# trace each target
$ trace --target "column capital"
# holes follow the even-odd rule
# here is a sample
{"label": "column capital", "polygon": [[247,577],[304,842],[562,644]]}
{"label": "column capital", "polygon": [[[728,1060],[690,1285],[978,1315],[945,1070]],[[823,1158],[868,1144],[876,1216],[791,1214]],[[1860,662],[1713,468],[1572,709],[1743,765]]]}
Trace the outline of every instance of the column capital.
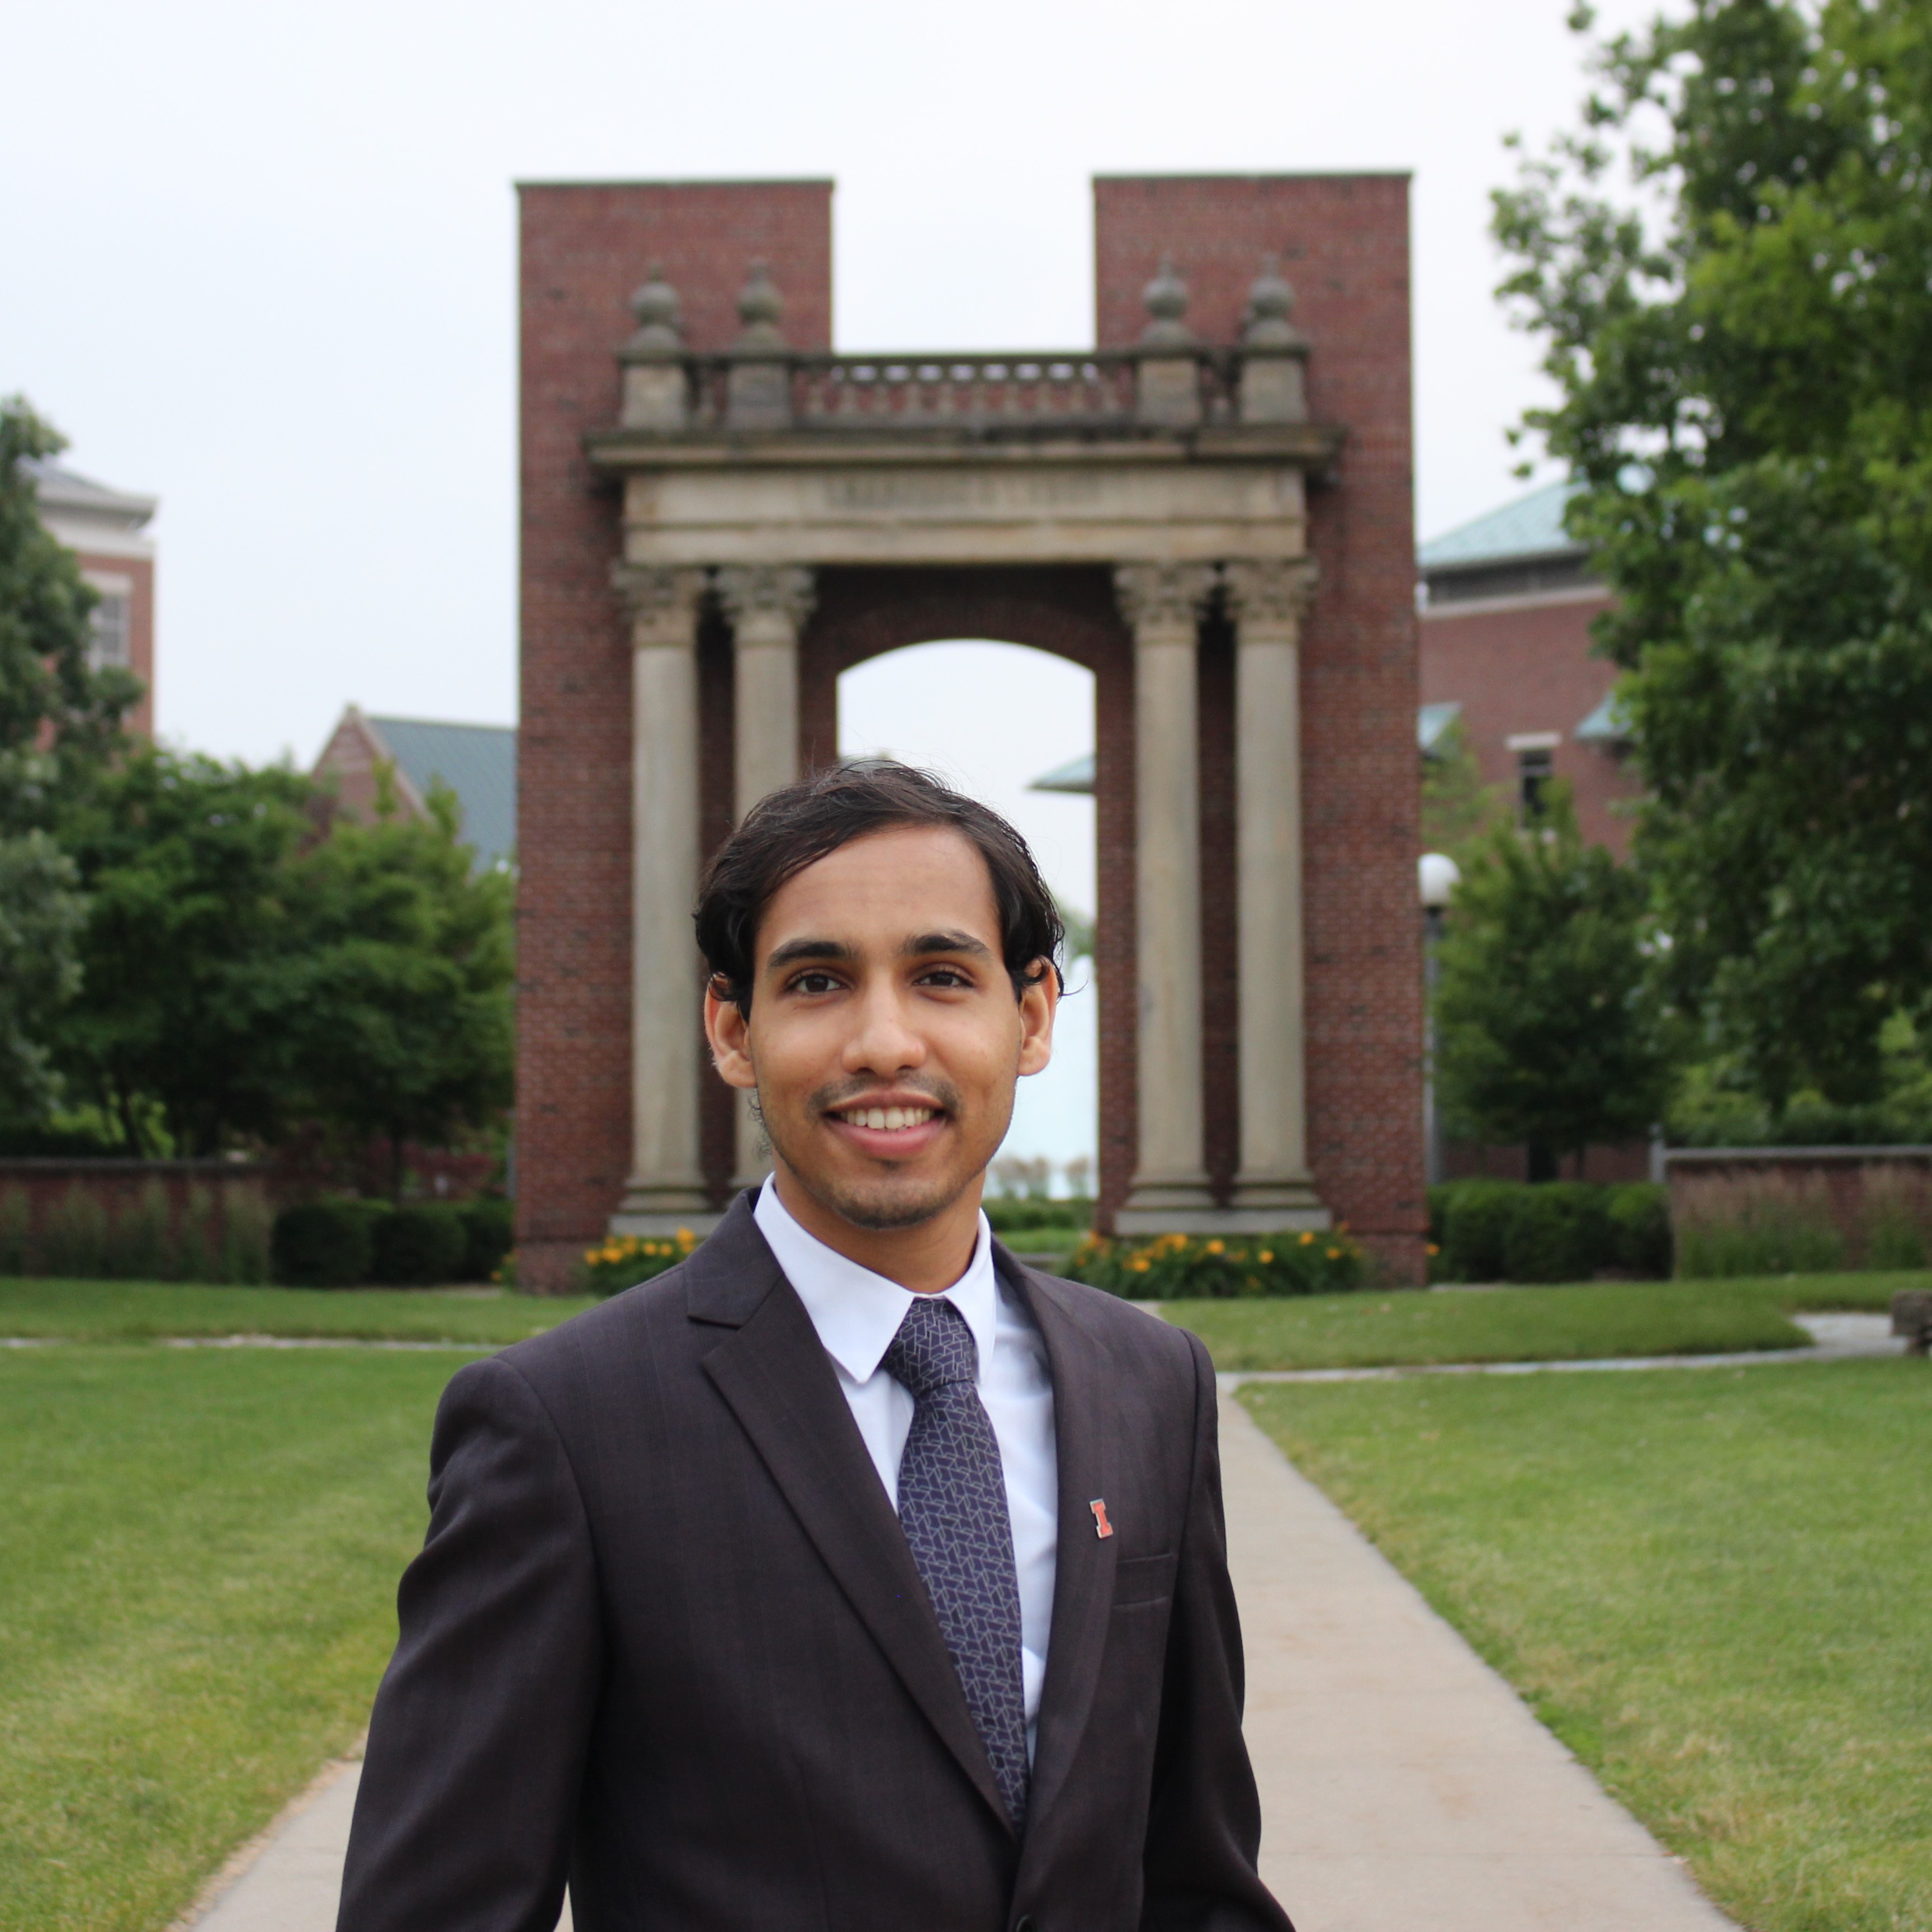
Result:
{"label": "column capital", "polygon": [[691,648],[695,641],[698,607],[704,590],[704,574],[700,569],[634,566],[620,563],[614,568],[611,578],[631,621],[633,650]]}
{"label": "column capital", "polygon": [[1113,575],[1118,605],[1138,644],[1194,640],[1198,622],[1215,586],[1214,570],[1210,565],[1145,563],[1117,566]]}
{"label": "column capital", "polygon": [[1274,635],[1294,638],[1312,598],[1319,576],[1316,559],[1310,556],[1297,559],[1243,560],[1225,563],[1221,572],[1229,613],[1244,636]]}
{"label": "column capital", "polygon": [[815,602],[814,574],[809,568],[793,566],[728,566],[720,568],[715,574],[718,592],[740,644],[794,644]]}

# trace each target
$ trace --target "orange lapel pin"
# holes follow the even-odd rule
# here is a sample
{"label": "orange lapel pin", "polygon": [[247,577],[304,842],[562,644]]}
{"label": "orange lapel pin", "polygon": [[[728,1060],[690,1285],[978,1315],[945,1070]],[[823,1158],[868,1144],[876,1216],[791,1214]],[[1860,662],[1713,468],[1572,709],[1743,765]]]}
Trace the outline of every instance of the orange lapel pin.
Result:
{"label": "orange lapel pin", "polygon": [[1091,1501],[1089,1506],[1095,1520],[1096,1538],[1102,1540],[1112,1538],[1114,1532],[1108,1517],[1106,1505],[1104,1498],[1095,1498]]}

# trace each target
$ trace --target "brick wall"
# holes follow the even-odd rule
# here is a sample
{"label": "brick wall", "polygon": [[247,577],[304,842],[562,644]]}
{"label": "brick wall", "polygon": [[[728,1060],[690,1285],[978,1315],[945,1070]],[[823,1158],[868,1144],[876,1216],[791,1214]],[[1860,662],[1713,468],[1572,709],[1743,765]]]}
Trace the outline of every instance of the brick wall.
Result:
{"label": "brick wall", "polygon": [[125,580],[130,585],[128,623],[129,670],[142,682],[143,696],[125,718],[129,730],[151,740],[154,732],[155,664],[155,631],[154,561],[151,558],[77,550],[75,559],[83,572],[111,580]]}
{"label": "brick wall", "polygon": [[[1140,291],[1168,253],[1191,290],[1188,324],[1210,343],[1237,340],[1247,290],[1264,254],[1276,253],[1298,294],[1293,320],[1312,342],[1308,379],[1311,416],[1348,433],[1335,474],[1310,493],[1310,543],[1321,566],[1321,587],[1304,632],[1303,702],[1310,1157],[1322,1198],[1399,1276],[1420,1279],[1424,1210],[1420,1104],[1421,977],[1414,878],[1418,798],[1413,714],[1418,700],[1412,490],[1407,178],[1380,176],[1107,178],[1096,180],[1096,334],[1102,346],[1131,344],[1146,322]],[[1210,1106],[1227,1106],[1227,1071],[1217,1073],[1210,1034]],[[1212,800],[1217,778],[1204,776],[1204,799]]]}
{"label": "brick wall", "polygon": [[1616,672],[1610,662],[1592,655],[1591,622],[1607,606],[1607,597],[1462,609],[1451,604],[1430,610],[1421,620],[1421,701],[1461,703],[1460,722],[1486,783],[1504,786],[1513,802],[1518,787],[1516,758],[1506,742],[1512,734],[1555,732],[1562,737],[1554,752],[1554,772],[1572,787],[1583,836],[1622,854],[1628,849],[1631,820],[1616,808],[1641,794],[1634,767],[1608,746],[1574,742],[1571,734],[1610,691]]}
{"label": "brick wall", "polygon": [[602,1230],[620,1198],[629,1162],[630,668],[627,638],[608,573],[620,551],[618,497],[591,475],[580,446],[584,432],[615,422],[620,395],[616,350],[634,328],[627,298],[656,260],[680,293],[691,345],[718,349],[736,336],[735,297],[752,258],[765,259],[785,301],[785,334],[798,346],[828,346],[831,335],[830,183],[524,184],[520,190],[520,735],[519,741],[518,1241],[526,1280],[540,1288],[560,1285],[584,1244]]}

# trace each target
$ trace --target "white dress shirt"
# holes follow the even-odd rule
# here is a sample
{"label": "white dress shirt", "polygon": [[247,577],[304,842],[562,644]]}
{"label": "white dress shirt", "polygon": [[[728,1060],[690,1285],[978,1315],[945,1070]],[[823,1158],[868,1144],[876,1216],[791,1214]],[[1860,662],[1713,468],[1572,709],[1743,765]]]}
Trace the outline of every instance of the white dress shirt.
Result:
{"label": "white dress shirt", "polygon": [[[1020,1598],[1023,1678],[1029,1753],[1033,1752],[1048,1649],[1057,1564],[1058,1473],[1052,1390],[1044,1343],[1023,1305],[1000,1282],[992,1259],[990,1228],[982,1213],[972,1259],[960,1280],[944,1292],[966,1322],[978,1349],[978,1394],[991,1420],[1001,1459]],[[787,1210],[768,1176],[754,1210],[758,1226],[814,1324],[888,1497],[897,1508],[898,1467],[916,1408],[913,1396],[879,1364],[916,1297],[911,1292],[843,1256],[808,1232]]]}

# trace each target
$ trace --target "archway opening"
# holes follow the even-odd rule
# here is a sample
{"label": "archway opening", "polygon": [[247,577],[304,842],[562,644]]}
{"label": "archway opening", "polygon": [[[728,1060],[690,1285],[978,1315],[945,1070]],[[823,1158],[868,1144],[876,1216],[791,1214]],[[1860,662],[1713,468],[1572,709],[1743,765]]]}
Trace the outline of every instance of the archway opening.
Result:
{"label": "archway opening", "polygon": [[[842,758],[886,754],[929,770],[1002,814],[1022,832],[1066,916],[1070,934],[1068,980],[1049,1067],[1020,1083],[1012,1126],[994,1167],[993,1184],[1007,1192],[1093,1195],[1098,1187],[1099,1026],[1092,936],[1098,903],[1095,806],[1090,775],[1096,741],[1094,674],[1069,659],[1029,646],[961,638],[906,646],[862,661],[838,676],[838,749]],[[1074,777],[1043,790],[1037,782],[1077,766],[1088,760],[1087,789]]]}

